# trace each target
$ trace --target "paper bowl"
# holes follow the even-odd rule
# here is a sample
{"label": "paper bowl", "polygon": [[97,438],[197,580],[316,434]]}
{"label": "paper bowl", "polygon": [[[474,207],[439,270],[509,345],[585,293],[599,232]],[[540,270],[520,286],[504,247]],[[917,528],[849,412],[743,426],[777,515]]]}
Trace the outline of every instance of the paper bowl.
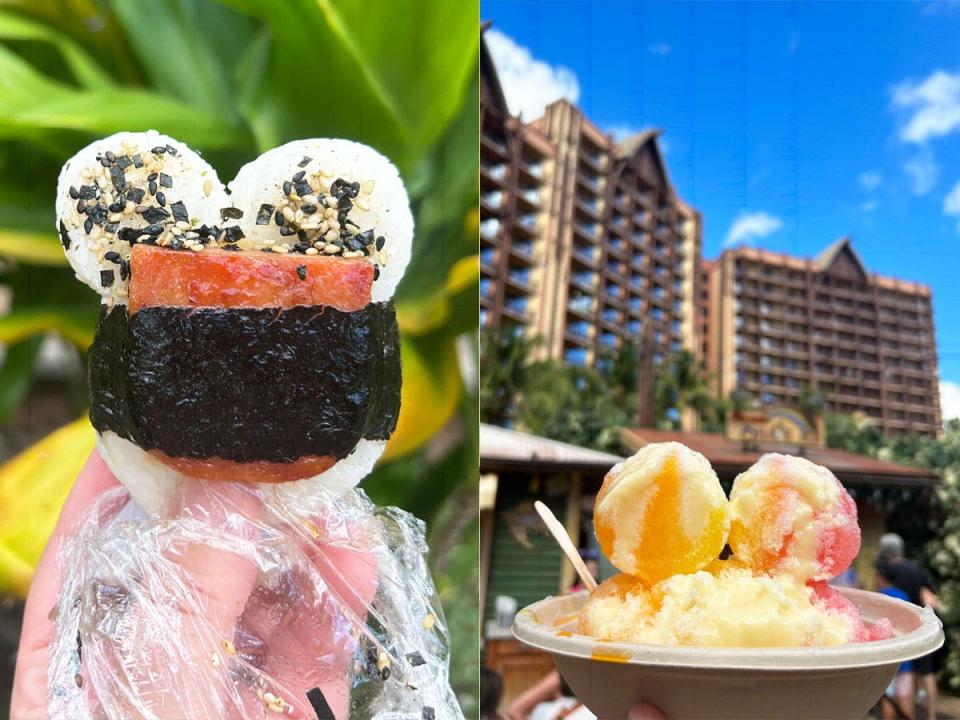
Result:
{"label": "paper bowl", "polygon": [[768,720],[809,718],[819,720],[862,718],[882,695],[901,662],[929,654],[944,644],[943,626],[932,611],[881,594],[843,588],[842,593],[854,603],[867,622],[887,618],[898,635],[889,640],[811,648],[726,648],[648,645],[599,641],[576,633],[576,616],[588,595],[584,593],[544,599],[519,611],[512,630],[519,641],[551,654],[558,669],[579,699],[602,720],[624,720],[632,704],[643,701],[659,707],[670,720],[747,719]]}

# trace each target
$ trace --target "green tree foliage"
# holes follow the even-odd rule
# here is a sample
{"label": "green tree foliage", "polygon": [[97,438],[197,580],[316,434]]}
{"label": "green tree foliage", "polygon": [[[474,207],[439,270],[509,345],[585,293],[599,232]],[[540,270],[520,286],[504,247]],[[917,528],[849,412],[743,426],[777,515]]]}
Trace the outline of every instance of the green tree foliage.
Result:
{"label": "green tree foliage", "polygon": [[687,409],[693,409],[699,417],[715,423],[719,409],[709,390],[709,376],[704,366],[686,349],[668,358],[657,374],[654,393],[655,417],[659,426],[677,430],[681,429],[682,416]]}

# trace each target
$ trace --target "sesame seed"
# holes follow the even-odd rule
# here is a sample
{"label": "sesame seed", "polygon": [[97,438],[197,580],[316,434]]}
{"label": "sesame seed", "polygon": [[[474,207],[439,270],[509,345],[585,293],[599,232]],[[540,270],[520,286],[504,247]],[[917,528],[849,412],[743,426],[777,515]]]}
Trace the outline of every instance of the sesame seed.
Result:
{"label": "sesame seed", "polygon": [[305,265],[298,265],[296,270],[298,277],[302,280],[306,280],[307,276],[307,269]]}
{"label": "sesame seed", "polygon": [[189,246],[191,250],[195,252],[198,252],[203,250],[205,246],[203,244],[199,243],[195,243]]}
{"label": "sesame seed", "polygon": [[213,187],[213,181],[210,179],[206,179],[203,184],[203,192],[205,196],[209,196],[211,194]]}
{"label": "sesame seed", "polygon": [[288,196],[291,194],[293,187],[292,183],[288,181],[284,181],[282,187],[284,195]]}
{"label": "sesame seed", "polygon": [[323,248],[324,253],[331,255],[339,253],[343,250],[340,246],[332,244],[326,244]]}
{"label": "sesame seed", "polygon": [[156,198],[159,205],[163,208],[166,204],[165,194],[161,191],[156,192]]}
{"label": "sesame seed", "polygon": [[284,218],[283,214],[281,210],[277,210],[274,214],[274,220],[276,225],[280,226],[284,224]]}
{"label": "sesame seed", "polygon": [[270,247],[270,251],[281,254],[289,252],[289,248],[282,245],[275,245]]}
{"label": "sesame seed", "polygon": [[227,639],[222,639],[222,645],[223,649],[230,655],[236,655],[236,650],[234,645],[231,641]]}
{"label": "sesame seed", "polygon": [[306,255],[317,255],[319,252],[316,247],[311,247],[309,248],[308,248],[304,251]]}
{"label": "sesame seed", "polygon": [[166,152],[166,148],[162,146],[157,146],[155,147],[150,151],[156,155],[160,155],[165,153]]}
{"label": "sesame seed", "polygon": [[312,160],[313,159],[307,156],[304,156],[302,160],[298,163],[298,167],[305,168]]}
{"label": "sesame seed", "polygon": [[70,186],[69,191],[68,190],[70,198],[71,198],[75,200],[79,198],[79,191],[74,186]]}
{"label": "sesame seed", "polygon": [[148,188],[149,192],[151,195],[155,195],[157,193],[158,187],[156,182],[151,180],[148,184]]}
{"label": "sesame seed", "polygon": [[220,660],[219,655],[214,651],[211,655],[211,663],[214,668],[220,668]]}
{"label": "sesame seed", "polygon": [[305,172],[306,171],[302,170],[298,172],[292,177],[292,182],[296,183],[302,180],[305,176]]}

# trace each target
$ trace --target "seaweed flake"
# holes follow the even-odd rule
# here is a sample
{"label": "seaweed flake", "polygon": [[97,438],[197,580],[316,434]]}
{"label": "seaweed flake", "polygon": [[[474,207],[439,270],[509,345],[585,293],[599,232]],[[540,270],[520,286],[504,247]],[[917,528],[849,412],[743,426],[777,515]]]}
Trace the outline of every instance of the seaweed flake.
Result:
{"label": "seaweed flake", "polygon": [[187,209],[182,201],[178,201],[170,205],[173,216],[176,221],[188,221],[189,214]]}
{"label": "seaweed flake", "polygon": [[270,221],[275,209],[273,205],[267,204],[261,204],[256,219],[256,225],[269,225]]}

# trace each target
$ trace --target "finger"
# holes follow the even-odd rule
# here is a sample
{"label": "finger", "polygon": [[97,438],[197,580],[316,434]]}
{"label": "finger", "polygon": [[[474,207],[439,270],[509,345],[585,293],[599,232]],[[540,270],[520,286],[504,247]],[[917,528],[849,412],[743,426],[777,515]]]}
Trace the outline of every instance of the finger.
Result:
{"label": "finger", "polygon": [[64,539],[72,535],[76,529],[83,513],[100,495],[117,485],[117,481],[95,450],[86,462],[65,502],[56,525],[36,568],[27,599],[18,653],[11,706],[12,720],[37,720],[45,717],[48,650],[52,627],[49,615],[57,600],[56,558]]}
{"label": "finger", "polygon": [[[367,614],[377,587],[378,567],[376,556],[369,550],[370,536],[360,523],[328,522],[316,516],[302,526],[310,531],[301,531],[300,523],[285,533],[303,555],[299,566],[292,567],[277,588],[258,590],[248,606],[242,622],[256,638],[267,639],[256,649],[262,656],[265,670],[295,712],[311,718],[314,712],[306,695],[317,687],[336,718],[346,718],[349,699],[349,678],[358,647],[357,638],[366,631]],[[275,607],[288,606],[284,613],[277,613]],[[297,604],[290,608],[292,598]]]}
{"label": "finger", "polygon": [[96,608],[98,631],[84,647],[85,658],[96,658],[96,662],[85,662],[85,671],[92,684],[104,689],[99,700],[109,700],[114,717],[137,717],[144,715],[172,720],[221,720],[234,717],[258,718],[262,708],[232,673],[242,664],[234,651],[237,623],[256,580],[258,570],[253,545],[259,535],[260,502],[250,489],[236,484],[190,480],[173,501],[168,517],[145,523],[135,564],[136,577],[121,577],[122,594],[130,600]]}
{"label": "finger", "polygon": [[631,707],[629,714],[629,720],[667,720],[666,715],[657,708],[646,703],[642,703]]}

